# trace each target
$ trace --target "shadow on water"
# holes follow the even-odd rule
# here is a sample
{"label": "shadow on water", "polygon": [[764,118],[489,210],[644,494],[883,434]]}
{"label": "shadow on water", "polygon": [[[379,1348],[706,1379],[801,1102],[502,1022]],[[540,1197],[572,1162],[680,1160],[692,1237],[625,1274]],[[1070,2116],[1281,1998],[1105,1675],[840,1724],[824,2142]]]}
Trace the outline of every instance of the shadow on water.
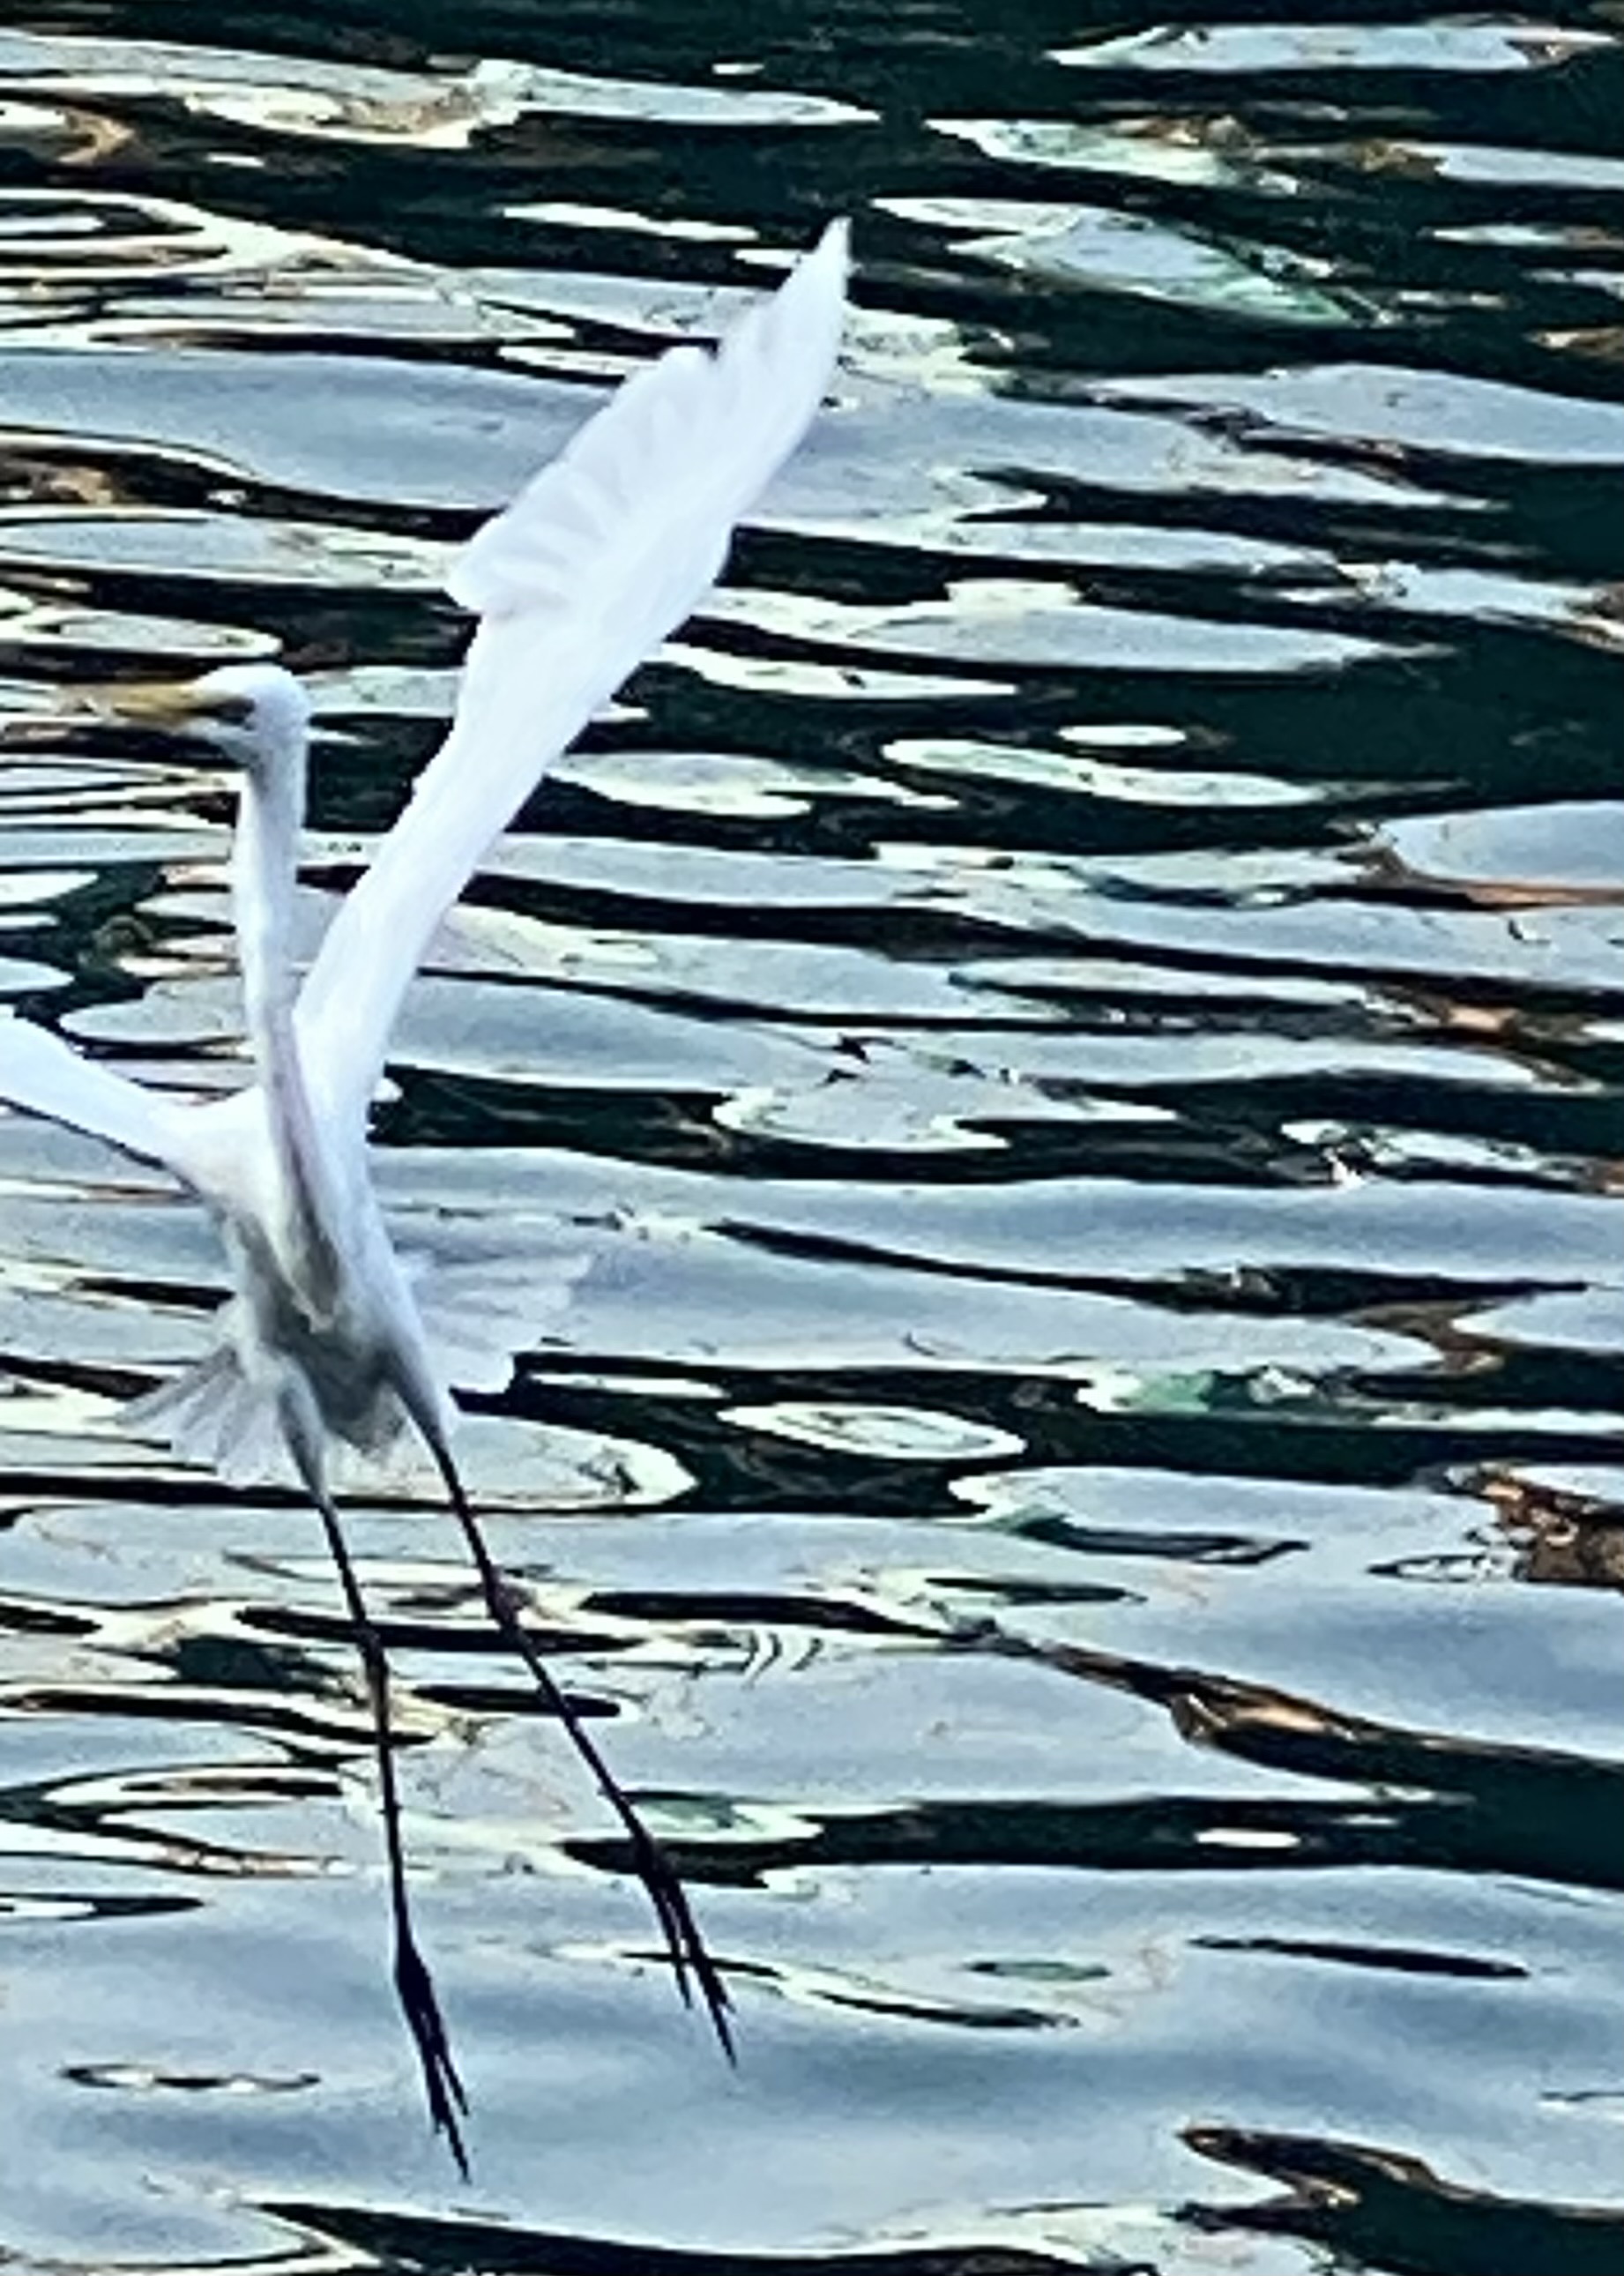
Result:
{"label": "shadow on water", "polygon": [[1624,1855],[1619,1758],[1624,810],[1617,793],[1624,437],[1624,40],[1604,4],[1476,12],[919,7],[236,6],[15,8],[0,34],[0,996],[125,1066],[201,1091],[240,1079],[224,861],[230,785],[74,709],[77,686],[277,650],[311,679],[318,742],[299,924],[308,949],[438,736],[463,633],[436,581],[442,549],[562,443],[611,383],[675,337],[709,334],[834,212],[856,216],[856,307],[836,403],[740,540],[726,584],[553,772],[438,938],[407,1008],[378,1122],[381,1180],[401,1230],[545,1273],[562,1240],[592,1260],[566,1321],[468,1415],[462,1459],[539,1636],[688,1876],[735,1992],[743,2062],[732,2079],[668,2007],[624,1856],[488,1639],[428,1484],[407,1477],[353,1499],[353,1542],[399,1670],[400,1772],[421,1913],[474,2101],[468,2190],[424,2146],[386,1984],[365,1710],[314,1521],[290,1497],[230,1493],[122,1439],[114,1403],[198,1354],[220,1283],[207,1233],[155,1176],[13,1115],[0,1118],[0,1988],[10,2067],[0,2248],[22,2265],[737,2270],[739,2276],[1020,2276],[1051,2268],[1597,2272],[1618,2266]]}

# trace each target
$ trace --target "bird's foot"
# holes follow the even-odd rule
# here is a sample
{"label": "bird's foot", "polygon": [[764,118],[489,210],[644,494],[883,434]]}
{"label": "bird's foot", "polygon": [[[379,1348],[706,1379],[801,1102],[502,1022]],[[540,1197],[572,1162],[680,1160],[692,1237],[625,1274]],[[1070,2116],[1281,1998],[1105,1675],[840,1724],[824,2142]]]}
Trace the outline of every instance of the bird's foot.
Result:
{"label": "bird's foot", "polygon": [[444,2134],[462,2181],[470,2179],[470,2166],[459,2120],[467,2114],[468,2104],[452,2052],[430,1972],[409,1931],[398,1939],[393,1976],[401,2007],[418,2053],[434,2130]]}

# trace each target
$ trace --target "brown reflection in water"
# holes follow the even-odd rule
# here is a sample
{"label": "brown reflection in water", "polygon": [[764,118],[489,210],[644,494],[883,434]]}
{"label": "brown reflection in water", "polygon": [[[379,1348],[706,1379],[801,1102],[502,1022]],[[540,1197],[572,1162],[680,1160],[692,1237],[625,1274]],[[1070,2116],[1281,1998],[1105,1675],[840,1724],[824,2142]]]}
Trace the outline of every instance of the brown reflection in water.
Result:
{"label": "brown reflection in water", "polygon": [[1255,2206],[1188,2206],[1184,2218],[1210,2230],[1290,2234],[1328,2245],[1340,2265],[1377,2267],[1406,2276],[1509,2276],[1514,2268],[1533,2276],[1616,2276],[1624,2264],[1624,2215],[1597,2207],[1511,2199],[1446,2181],[1419,2158],[1372,2146],[1218,2126],[1195,2126],[1183,2136],[1198,2155],[1284,2184],[1289,2194]]}
{"label": "brown reflection in water", "polygon": [[1518,1579],[1554,1585],[1612,1589],[1624,1588],[1624,1509],[1618,1504],[1573,1489],[1559,1488],[1506,1470],[1486,1476],[1477,1488],[1516,1550]]}

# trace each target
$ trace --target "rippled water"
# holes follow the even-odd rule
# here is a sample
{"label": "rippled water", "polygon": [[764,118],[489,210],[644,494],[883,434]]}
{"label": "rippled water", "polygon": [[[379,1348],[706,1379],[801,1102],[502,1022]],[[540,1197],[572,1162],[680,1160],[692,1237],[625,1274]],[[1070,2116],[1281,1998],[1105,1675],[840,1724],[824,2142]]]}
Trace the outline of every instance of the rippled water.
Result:
{"label": "rippled water", "polygon": [[1624,2265],[1620,1578],[1624,1575],[1624,807],[1618,795],[1624,454],[1624,26],[1617,9],[1176,19],[1052,5],[215,7],[17,7],[0,33],[0,988],[21,1009],[163,1080],[224,1084],[240,1065],[223,882],[230,785],[73,709],[74,685],[277,650],[313,678],[320,732],[307,884],[312,937],[436,738],[462,638],[436,565],[626,368],[719,320],[837,211],[857,217],[858,299],[838,402],[738,547],[728,585],[556,772],[441,939],[398,1036],[380,1169],[404,1225],[595,1262],[565,1325],[468,1426],[466,1453],[500,1552],[682,1862],[737,1992],[744,2060],[731,2076],[669,1994],[614,1840],[478,1614],[428,1489],[355,1507],[353,1534],[398,1651],[418,1908],[474,2099],[471,2188],[429,2140],[391,1993],[367,1718],[313,1518],[174,1469],[118,1435],[116,1401],[199,1348],[220,1270],[205,1227],[154,1178],[58,1132],[0,1117],[4,1536],[0,1546],[0,2256],[22,2267],[367,2267],[1011,2276],[1066,2267],[1209,2271],[1605,2272]]}

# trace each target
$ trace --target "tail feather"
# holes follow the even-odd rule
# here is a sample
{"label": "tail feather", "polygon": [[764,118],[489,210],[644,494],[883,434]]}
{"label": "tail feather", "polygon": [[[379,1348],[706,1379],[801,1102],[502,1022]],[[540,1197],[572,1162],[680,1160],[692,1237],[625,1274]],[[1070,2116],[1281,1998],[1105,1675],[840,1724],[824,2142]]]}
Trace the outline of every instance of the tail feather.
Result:
{"label": "tail feather", "polygon": [[264,1387],[248,1381],[234,1347],[227,1340],[176,1377],[123,1407],[120,1420],[133,1436],[165,1442],[181,1462],[216,1471],[228,1484],[293,1483],[295,1472],[283,1440],[276,1403]]}

